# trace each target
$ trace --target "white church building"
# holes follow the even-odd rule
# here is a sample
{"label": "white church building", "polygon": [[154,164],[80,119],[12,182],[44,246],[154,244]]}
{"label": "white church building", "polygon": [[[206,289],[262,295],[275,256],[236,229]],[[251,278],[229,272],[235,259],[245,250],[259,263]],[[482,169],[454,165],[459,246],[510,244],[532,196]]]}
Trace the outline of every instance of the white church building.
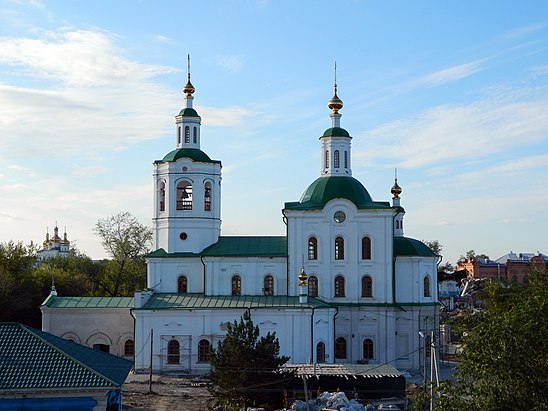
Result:
{"label": "white church building", "polygon": [[319,138],[321,151],[319,177],[308,185],[299,201],[285,202],[282,212],[287,231],[285,236],[221,236],[221,161],[211,159],[201,148],[201,118],[193,107],[194,89],[189,75],[184,88],[186,105],[175,118],[175,149],[153,164],[154,201],[153,222],[154,251],[148,255],[148,289],[136,293],[132,314],[135,319],[135,367],[137,371],[152,367],[155,372],[205,372],[209,370],[208,353],[226,333],[227,323],[237,320],[247,311],[262,334],[275,331],[280,343],[281,354],[289,356],[291,363],[353,363],[388,364],[401,369],[421,368],[421,348],[424,343],[418,332],[438,330],[437,266],[439,257],[420,241],[404,236],[404,210],[400,203],[401,190],[396,180],[391,190],[392,201],[374,201],[364,186],[352,176],[351,134],[341,126],[342,101],[338,98],[336,82],[333,97],[329,102],[330,125]]}

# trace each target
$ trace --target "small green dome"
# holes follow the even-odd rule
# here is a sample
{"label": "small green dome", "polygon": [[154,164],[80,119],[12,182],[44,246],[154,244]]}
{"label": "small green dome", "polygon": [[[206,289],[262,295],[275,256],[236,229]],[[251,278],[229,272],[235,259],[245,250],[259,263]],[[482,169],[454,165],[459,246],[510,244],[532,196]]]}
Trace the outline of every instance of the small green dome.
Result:
{"label": "small green dome", "polygon": [[195,109],[191,108],[183,108],[178,115],[180,116],[187,117],[199,117],[199,116]]}
{"label": "small green dome", "polygon": [[181,149],[176,149],[167,154],[162,160],[155,161],[155,163],[174,162],[181,158],[188,158],[196,162],[209,163],[222,163],[217,160],[211,160],[209,156],[205,153],[199,149],[187,148],[179,148]]}
{"label": "small green dome", "polygon": [[321,209],[330,201],[334,199],[345,199],[351,201],[358,209],[371,208],[388,208],[391,206],[386,202],[374,202],[365,187],[355,178],[348,176],[330,176],[328,177],[320,177],[313,182],[306,190],[298,202],[285,204],[285,209]]}
{"label": "small green dome", "polygon": [[350,137],[349,132],[344,129],[340,127],[334,127],[328,129],[323,133],[322,137]]}
{"label": "small green dome", "polygon": [[431,249],[422,242],[418,240],[412,238],[404,237],[394,237],[394,255],[399,256],[411,256],[434,257],[438,256]]}

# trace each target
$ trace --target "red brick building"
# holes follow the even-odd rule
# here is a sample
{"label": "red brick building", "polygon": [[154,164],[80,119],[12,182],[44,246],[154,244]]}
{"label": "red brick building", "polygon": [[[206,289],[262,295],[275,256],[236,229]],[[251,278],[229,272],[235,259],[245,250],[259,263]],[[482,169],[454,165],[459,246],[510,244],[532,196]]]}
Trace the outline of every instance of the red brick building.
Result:
{"label": "red brick building", "polygon": [[514,253],[512,251],[496,260],[483,259],[479,258],[471,258],[457,262],[456,270],[466,270],[468,277],[479,278],[497,279],[515,282],[522,284],[528,284],[529,278],[529,272],[532,267],[539,271],[548,271],[548,256],[538,252],[537,254],[531,253]]}

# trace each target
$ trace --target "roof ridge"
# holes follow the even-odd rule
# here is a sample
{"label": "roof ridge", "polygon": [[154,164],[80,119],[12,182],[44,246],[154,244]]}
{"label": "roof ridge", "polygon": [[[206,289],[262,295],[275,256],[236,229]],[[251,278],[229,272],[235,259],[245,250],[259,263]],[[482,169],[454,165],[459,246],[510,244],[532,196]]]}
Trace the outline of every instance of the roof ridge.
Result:
{"label": "roof ridge", "polygon": [[[62,350],[58,347],[50,342],[34,331],[38,331],[41,333],[45,333],[45,332],[26,325],[21,323],[18,323],[19,326],[23,328],[27,332],[33,335],[52,348],[57,352],[67,357],[79,365],[83,367],[97,376],[109,382],[116,387],[119,385],[113,380],[87,365],[68,353]],[[50,333],[49,335],[61,340],[66,341],[60,337],[56,336]],[[91,350],[92,348],[83,345],[81,346]],[[99,351],[95,350],[97,353],[106,354]]]}

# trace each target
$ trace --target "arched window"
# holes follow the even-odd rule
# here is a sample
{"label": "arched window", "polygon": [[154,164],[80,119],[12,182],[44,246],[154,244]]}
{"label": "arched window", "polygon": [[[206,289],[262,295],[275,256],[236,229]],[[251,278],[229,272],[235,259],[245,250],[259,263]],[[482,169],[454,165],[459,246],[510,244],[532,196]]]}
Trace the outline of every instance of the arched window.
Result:
{"label": "arched window", "polygon": [[317,249],[318,245],[316,237],[310,237],[308,240],[308,259],[311,260],[317,260]]}
{"label": "arched window", "polygon": [[264,279],[264,286],[263,291],[264,295],[274,295],[274,279],[272,275],[266,275]]}
{"label": "arched window", "polygon": [[198,362],[209,362],[210,354],[210,342],[207,340],[203,339],[199,341],[198,346]]}
{"label": "arched window", "polygon": [[189,126],[185,126],[185,143],[190,143],[190,128]]}
{"label": "arched window", "polygon": [[325,345],[323,342],[319,342],[317,345],[316,350],[316,362],[319,363],[325,363]]}
{"label": "arched window", "polygon": [[177,135],[177,144],[180,145],[181,143],[181,128],[179,125]]}
{"label": "arched window", "polygon": [[335,297],[344,297],[345,295],[345,281],[343,276],[339,275],[335,277]]}
{"label": "arched window", "polygon": [[241,295],[241,278],[237,275],[236,275],[232,277],[231,286],[232,284],[232,295]]}
{"label": "arched window", "polygon": [[335,240],[335,259],[338,260],[343,260],[344,258],[344,239],[341,237],[337,237]]}
{"label": "arched window", "polygon": [[188,292],[188,288],[187,277],[183,275],[181,276],[179,276],[178,279],[177,285],[178,293],[186,293]]}
{"label": "arched window", "polygon": [[207,181],[204,187],[204,211],[211,211],[211,183]]}
{"label": "arched window", "polygon": [[363,237],[362,240],[362,259],[365,260],[371,260],[371,239],[368,237]]}
{"label": "arched window", "polygon": [[325,168],[329,168],[329,150],[326,150],[325,153]]}
{"label": "arched window", "polygon": [[196,145],[197,141],[197,127],[194,127],[193,130],[193,143],[195,143]]}
{"label": "arched window", "polygon": [[129,339],[125,341],[124,346],[124,356],[133,356],[134,354],[134,341],[131,339]]}
{"label": "arched window", "polygon": [[192,184],[186,181],[181,181],[177,186],[177,198],[176,202],[177,206],[177,210],[192,210]]}
{"label": "arched window", "polygon": [[348,168],[348,155],[347,151],[344,151],[344,167],[347,168]]}
{"label": "arched window", "polygon": [[162,180],[159,184],[158,200],[159,202],[159,211],[165,211],[165,182],[163,181]]}
{"label": "arched window", "polygon": [[180,362],[180,345],[178,341],[174,339],[173,339],[168,342],[167,352],[168,351],[167,359],[167,363],[170,364],[179,364]]}
{"label": "arched window", "polygon": [[346,339],[342,337],[338,337],[335,341],[335,358],[338,359],[346,359],[347,357],[347,348]]}
{"label": "arched window", "polygon": [[308,295],[312,297],[317,297],[318,295],[318,278],[315,276],[309,276],[308,281]]}
{"label": "arched window", "polygon": [[362,297],[371,297],[373,296],[372,289],[372,279],[369,275],[365,275],[367,276],[362,277]]}
{"label": "arched window", "polygon": [[339,168],[340,164],[340,157],[339,152],[340,151],[336,150],[334,152],[334,168]]}
{"label": "arched window", "polygon": [[430,284],[430,278],[427,276],[425,276],[423,281],[424,293],[424,297],[431,297]]}
{"label": "arched window", "polygon": [[368,338],[366,338],[363,342],[363,358],[366,359],[370,359],[374,358],[374,345],[372,340]]}

